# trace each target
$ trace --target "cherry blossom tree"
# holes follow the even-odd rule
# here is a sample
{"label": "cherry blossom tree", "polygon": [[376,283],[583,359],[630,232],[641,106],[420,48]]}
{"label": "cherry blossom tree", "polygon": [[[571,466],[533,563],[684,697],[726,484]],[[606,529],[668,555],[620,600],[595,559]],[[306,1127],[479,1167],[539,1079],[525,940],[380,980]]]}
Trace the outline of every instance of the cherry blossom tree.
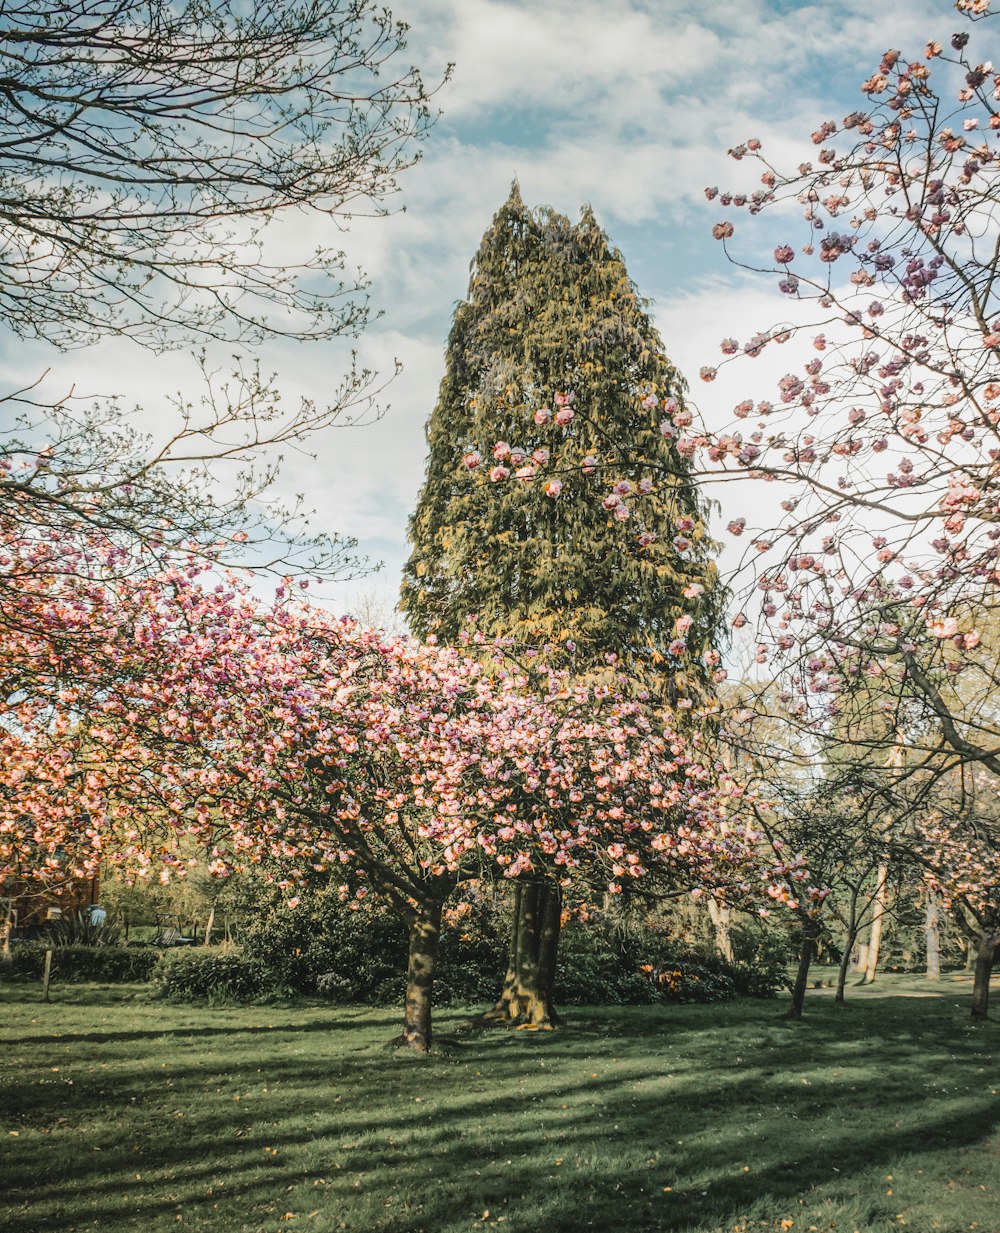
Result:
{"label": "cherry blossom tree", "polygon": [[12,659],[24,668],[6,699],[0,733],[0,870],[19,879],[83,876],[105,862],[132,876],[182,876],[189,859],[175,842],[181,835],[219,877],[250,864],[263,867],[286,888],[293,907],[295,886],[311,875],[343,878],[344,893],[377,893],[408,925],[410,949],[403,1041],[419,1049],[430,1045],[432,980],[442,906],[459,882],[485,876],[518,878],[539,869],[560,880],[602,877],[611,894],[630,881],[687,878],[691,884],[771,876],[756,865],[756,833],[742,819],[739,789],[730,781],[719,782],[693,742],[651,721],[636,702],[554,676],[544,697],[515,672],[495,672],[455,651],[387,636],[281,596],[268,610],[234,580],[203,587],[195,559],[185,568],[125,581],[117,591],[69,578],[48,589],[51,620],[79,631],[69,666],[50,654],[52,643],[28,628]]}
{"label": "cherry blossom tree", "polygon": [[[724,366],[775,354],[787,369],[771,395],[740,400],[726,430],[696,428],[687,442],[716,480],[753,479],[772,484],[774,522],[751,528],[742,516],[729,523],[730,534],[748,541],[739,627],[759,622],[754,658],[785,679],[784,707],[805,727],[827,739],[863,734],[857,756],[885,755],[901,740],[908,752],[891,777],[901,798],[922,805],[930,819],[945,778],[1000,771],[996,654],[1000,440],[1000,301],[997,294],[1000,252],[996,205],[1000,167],[1000,77],[968,28],[912,52],[890,49],[859,86],[859,108],[839,120],[824,120],[812,134],[813,153],[787,173],[774,164],[757,138],[732,148],[733,160],[757,173],[757,182],[731,191],[706,190],[709,200],[726,211],[712,231],[737,265],[768,277],[788,302],[787,317],[747,338],[722,340],[722,359],[700,373],[711,384]],[[949,851],[967,835],[969,862],[991,860],[966,812],[948,810]],[[744,257],[744,233],[769,227],[769,259],[762,265]],[[989,16],[989,4],[964,3],[957,6],[972,17]],[[930,824],[925,841],[945,834]],[[863,724],[841,722],[865,714]]]}

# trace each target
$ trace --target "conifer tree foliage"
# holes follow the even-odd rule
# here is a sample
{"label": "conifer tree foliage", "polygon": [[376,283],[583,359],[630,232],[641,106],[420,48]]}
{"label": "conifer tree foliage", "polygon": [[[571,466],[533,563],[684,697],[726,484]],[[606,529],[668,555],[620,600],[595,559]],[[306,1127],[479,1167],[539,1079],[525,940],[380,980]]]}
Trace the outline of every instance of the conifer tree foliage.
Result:
{"label": "conifer tree foliage", "polygon": [[[411,552],[400,603],[415,633],[448,643],[502,640],[582,679],[613,678],[616,689],[625,682],[657,704],[689,709],[705,699],[719,659],[713,645],[721,596],[706,528],[706,508],[671,434],[690,420],[681,403],[684,388],[620,255],[586,206],[577,225],[548,208],[526,209],[516,183],[473,260],[468,297],[456,310],[438,400],[428,423],[429,455],[426,480],[410,525]],[[518,887],[507,974],[500,1000],[488,1020],[549,1026],[556,1020],[552,995],[561,906],[557,870],[537,871]]]}
{"label": "conifer tree foliage", "polygon": [[[457,307],[447,347],[445,376],[426,431],[430,449],[426,480],[410,525],[411,554],[403,581],[401,606],[414,632],[450,643],[460,640],[471,616],[479,632],[544,651],[547,661],[585,676],[612,660],[659,699],[683,697],[709,678],[719,594],[705,523],[706,510],[686,464],[661,426],[665,400],[677,421],[684,386],[617,251],[586,206],[577,225],[548,208],[526,209],[516,184],[485,235],[473,263],[468,298]],[[641,496],[636,502],[615,502],[615,491]]]}

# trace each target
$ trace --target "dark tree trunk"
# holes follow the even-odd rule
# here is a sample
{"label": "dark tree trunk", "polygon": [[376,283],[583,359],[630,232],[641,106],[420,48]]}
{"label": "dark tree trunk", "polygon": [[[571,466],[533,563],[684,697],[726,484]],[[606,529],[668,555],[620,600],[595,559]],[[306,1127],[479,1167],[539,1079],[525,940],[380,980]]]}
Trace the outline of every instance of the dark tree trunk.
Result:
{"label": "dark tree trunk", "polygon": [[808,980],[809,970],[815,953],[820,931],[819,922],[809,917],[802,919],[802,932],[799,961],[792,992],[792,1003],[789,1013],[790,1017],[798,1019],[802,1017],[803,1003]]}
{"label": "dark tree trunk", "polygon": [[974,976],[973,997],[971,1014],[974,1019],[985,1019],[988,1015],[990,981],[993,967],[997,940],[997,934],[993,932],[985,932],[979,937]]}
{"label": "dark tree trunk", "polygon": [[442,903],[436,899],[420,905],[410,921],[403,1032],[395,1043],[426,1053],[431,1048],[432,1034],[432,991],[441,929]]}
{"label": "dark tree trunk", "polygon": [[545,1029],[558,1025],[559,1019],[554,1007],[553,994],[561,919],[561,891],[553,884],[541,881],[515,883],[514,917],[508,955],[508,966],[500,996],[495,1007],[482,1018],[484,1022]]}
{"label": "dark tree trunk", "polygon": [[847,927],[847,934],[843,952],[839,967],[835,997],[835,1002],[843,1003],[845,999],[845,986],[852,952],[858,936],[857,909],[858,889],[852,890]]}

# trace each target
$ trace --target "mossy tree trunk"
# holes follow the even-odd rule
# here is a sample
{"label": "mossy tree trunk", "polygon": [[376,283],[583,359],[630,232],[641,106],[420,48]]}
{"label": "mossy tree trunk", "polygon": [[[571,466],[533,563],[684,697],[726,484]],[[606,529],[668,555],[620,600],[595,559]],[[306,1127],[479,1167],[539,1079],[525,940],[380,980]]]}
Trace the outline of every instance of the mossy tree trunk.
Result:
{"label": "mossy tree trunk", "polygon": [[515,883],[514,917],[508,955],[508,966],[497,1005],[483,1017],[485,1022],[545,1029],[551,1029],[559,1023],[553,996],[562,907],[560,890],[554,883],[540,880]]}
{"label": "mossy tree trunk", "polygon": [[432,992],[441,930],[442,902],[436,899],[423,902],[409,913],[408,927],[409,935],[403,1031],[395,1043],[421,1052],[428,1052],[432,1042]]}

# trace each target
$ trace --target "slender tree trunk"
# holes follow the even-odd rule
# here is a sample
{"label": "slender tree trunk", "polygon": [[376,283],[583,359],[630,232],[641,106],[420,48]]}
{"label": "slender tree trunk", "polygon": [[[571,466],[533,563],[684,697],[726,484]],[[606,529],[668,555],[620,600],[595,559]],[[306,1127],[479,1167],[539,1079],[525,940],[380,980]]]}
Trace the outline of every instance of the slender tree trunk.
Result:
{"label": "slender tree trunk", "polygon": [[724,960],[729,963],[734,963],[734,955],[731,936],[731,910],[729,906],[718,901],[713,897],[708,897],[708,909],[715,931],[715,938],[717,949]]}
{"label": "slender tree trunk", "polygon": [[984,932],[979,938],[976,958],[971,1015],[976,1019],[986,1019],[988,1015],[989,997],[989,989],[995,955],[997,936],[996,932]]}
{"label": "slender tree trunk", "polygon": [[807,986],[809,971],[816,950],[816,946],[820,933],[820,926],[818,921],[810,917],[805,917],[802,921],[802,929],[799,962],[792,992],[792,1003],[789,1013],[789,1017],[801,1019],[805,993]]}
{"label": "slender tree trunk", "polygon": [[845,1002],[845,987],[851,955],[858,935],[857,912],[858,889],[854,888],[851,895],[845,943],[839,967],[835,997],[835,1002]]}
{"label": "slender tree trunk", "polygon": [[883,918],[885,912],[888,871],[887,866],[883,864],[878,869],[876,888],[873,904],[873,915],[870,928],[867,952],[867,960],[862,982],[866,984],[875,982],[880,950]]}
{"label": "slender tree trunk", "polygon": [[11,939],[13,931],[15,914],[12,899],[7,899],[5,903],[3,924],[1,929],[2,935],[2,956],[6,959],[11,958]]}
{"label": "slender tree trunk", "polygon": [[483,1016],[483,1022],[548,1029],[558,1024],[559,1018],[554,1008],[553,994],[558,945],[561,927],[561,894],[558,886],[542,881],[515,883],[514,918],[508,954],[508,965],[499,999],[494,1008]]}
{"label": "slender tree trunk", "polygon": [[937,899],[933,892],[929,891],[927,896],[924,927],[926,967],[926,976],[928,980],[936,981],[940,979],[940,943],[939,922],[940,914]]}
{"label": "slender tree trunk", "polygon": [[206,922],[203,942],[203,946],[209,946],[215,917],[215,905],[210,906],[210,911]]}
{"label": "slender tree trunk", "polygon": [[403,1032],[395,1043],[426,1053],[431,1047],[432,1035],[432,990],[441,930],[442,904],[438,899],[421,904],[410,921]]}

